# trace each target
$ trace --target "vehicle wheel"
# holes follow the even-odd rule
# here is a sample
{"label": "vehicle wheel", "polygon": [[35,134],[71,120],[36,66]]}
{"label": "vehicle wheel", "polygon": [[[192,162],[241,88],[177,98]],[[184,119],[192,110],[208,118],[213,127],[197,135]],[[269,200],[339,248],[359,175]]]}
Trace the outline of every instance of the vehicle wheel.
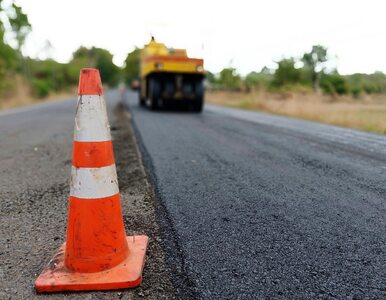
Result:
{"label": "vehicle wheel", "polygon": [[200,99],[195,99],[195,100],[192,106],[192,110],[195,112],[202,112],[203,108],[203,100],[202,98]]}
{"label": "vehicle wheel", "polygon": [[138,104],[141,106],[145,106],[145,100],[141,95],[141,91],[139,91],[138,100]]}
{"label": "vehicle wheel", "polygon": [[150,78],[149,85],[149,93],[150,103],[150,107],[152,110],[156,110],[159,108],[160,98],[160,84],[158,80],[154,78]]}
{"label": "vehicle wheel", "polygon": [[197,112],[201,112],[203,109],[203,107],[204,89],[202,80],[199,81],[195,83],[195,99],[192,107],[193,111]]}

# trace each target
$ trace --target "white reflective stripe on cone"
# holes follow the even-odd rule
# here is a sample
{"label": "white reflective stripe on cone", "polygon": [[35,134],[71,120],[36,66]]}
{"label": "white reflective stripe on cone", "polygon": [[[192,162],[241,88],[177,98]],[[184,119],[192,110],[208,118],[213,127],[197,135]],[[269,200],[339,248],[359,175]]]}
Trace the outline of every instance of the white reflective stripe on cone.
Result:
{"label": "white reflective stripe on cone", "polygon": [[106,167],[96,168],[77,168],[72,166],[71,178],[70,187],[70,195],[79,198],[91,199],[108,197],[116,194],[119,192],[118,183],[115,164]]}
{"label": "white reflective stripe on cone", "polygon": [[103,96],[95,95],[80,95],[78,100],[75,119],[74,138],[75,141],[86,142],[93,142],[106,141],[111,140],[110,129],[108,120],[107,116],[106,105]]}

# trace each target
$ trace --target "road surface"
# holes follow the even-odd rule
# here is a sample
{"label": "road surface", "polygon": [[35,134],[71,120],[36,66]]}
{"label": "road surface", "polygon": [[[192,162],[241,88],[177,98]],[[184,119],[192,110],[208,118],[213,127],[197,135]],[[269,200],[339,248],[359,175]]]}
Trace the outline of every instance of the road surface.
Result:
{"label": "road surface", "polygon": [[164,236],[172,243],[166,247],[170,266],[175,268],[175,281],[179,290],[195,299],[386,299],[386,137],[357,131],[265,114],[207,105],[202,114],[167,111],[154,112],[138,107],[136,94],[128,92],[125,103],[131,112],[147,169],[153,181],[157,195],[159,220],[165,229]]}
{"label": "road surface", "polygon": [[165,261],[158,227],[155,217],[152,195],[140,162],[128,119],[123,108],[119,109],[120,94],[115,91],[106,92],[106,97],[118,174],[124,222],[128,236],[134,233],[149,235],[150,241],[144,273],[143,283],[140,288],[120,291],[77,293],[59,293],[48,295],[35,295],[33,284],[38,275],[64,240],[67,220],[67,207],[69,192],[69,181],[71,166],[72,142],[76,99],[42,104],[24,108],[0,112],[0,295],[0,299],[129,299],[175,299],[169,274],[165,267]]}

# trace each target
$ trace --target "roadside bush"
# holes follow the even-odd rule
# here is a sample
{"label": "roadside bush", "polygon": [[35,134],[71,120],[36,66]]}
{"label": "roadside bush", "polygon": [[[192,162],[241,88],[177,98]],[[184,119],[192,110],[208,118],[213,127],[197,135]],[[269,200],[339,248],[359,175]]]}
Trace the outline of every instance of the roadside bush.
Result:
{"label": "roadside bush", "polygon": [[282,59],[281,61],[277,62],[278,66],[273,76],[272,85],[274,87],[281,87],[286,85],[297,84],[301,82],[302,78],[302,70],[295,67],[295,61],[292,57],[287,59]]}
{"label": "roadside bush", "polygon": [[241,77],[237,72],[235,68],[224,68],[219,74],[219,76],[217,82],[222,88],[230,90],[240,90],[242,83]]}
{"label": "roadside bush", "polygon": [[345,77],[350,86],[354,97],[359,89],[361,94],[363,92],[368,94],[385,93],[386,91],[386,75],[381,72],[376,72],[372,74],[365,74],[357,73],[350,75],[346,75]]}
{"label": "roadside bush", "polygon": [[254,71],[249,73],[244,79],[244,85],[245,85],[247,89],[262,89],[267,88],[267,87],[272,80],[273,75],[272,74],[269,69],[264,67],[259,73]]}
{"label": "roadside bush", "polygon": [[347,82],[345,78],[342,76],[336,73],[331,73],[333,74],[323,74],[321,77],[320,82],[320,86],[323,92],[330,95],[340,95],[347,94],[349,91],[349,87]]}
{"label": "roadside bush", "polygon": [[351,86],[350,91],[352,95],[356,98],[358,98],[362,92],[362,88],[360,86],[356,85],[357,86]]}
{"label": "roadside bush", "polygon": [[372,94],[379,93],[381,92],[381,88],[375,84],[373,83],[364,83],[363,86],[363,90],[368,94]]}
{"label": "roadside bush", "polygon": [[[66,64],[62,64],[50,59],[48,60],[34,60],[30,59],[28,62],[30,75],[34,78],[45,82],[49,89],[55,91],[59,91],[65,89],[68,85],[68,80],[66,77],[66,70],[67,66]],[[35,85],[33,82],[32,84],[34,87]]]}
{"label": "roadside bush", "polygon": [[35,79],[33,80],[32,81],[32,86],[34,94],[38,97],[41,98],[48,96],[49,92],[50,92],[51,88],[48,82],[44,80],[39,79]]}

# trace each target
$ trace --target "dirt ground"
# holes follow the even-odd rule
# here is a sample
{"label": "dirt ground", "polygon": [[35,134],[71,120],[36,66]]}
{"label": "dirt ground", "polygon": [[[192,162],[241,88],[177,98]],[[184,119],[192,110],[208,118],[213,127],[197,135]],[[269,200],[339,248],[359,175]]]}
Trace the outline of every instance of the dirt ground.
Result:
{"label": "dirt ground", "polygon": [[33,149],[22,149],[3,155],[0,166],[0,261],[0,299],[155,299],[175,299],[172,283],[165,264],[165,258],[160,230],[156,220],[154,197],[142,166],[127,112],[119,105],[110,117],[111,127],[122,202],[122,207],[127,234],[147,234],[150,240],[144,272],[142,285],[137,289],[101,292],[36,294],[33,287],[34,280],[64,240],[67,214],[67,201],[69,193],[68,179],[69,179],[71,145],[68,141],[68,134],[58,134],[51,141],[38,145]]}

